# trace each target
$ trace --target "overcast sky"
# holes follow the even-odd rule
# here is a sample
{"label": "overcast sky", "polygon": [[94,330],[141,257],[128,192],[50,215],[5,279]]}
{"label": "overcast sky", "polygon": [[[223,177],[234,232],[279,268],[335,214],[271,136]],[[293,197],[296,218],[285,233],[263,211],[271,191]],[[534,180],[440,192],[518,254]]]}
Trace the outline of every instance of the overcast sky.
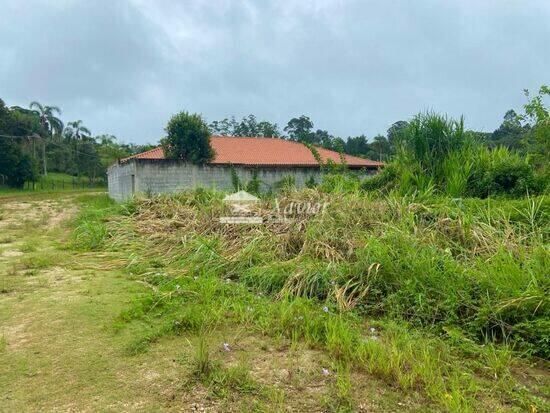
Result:
{"label": "overcast sky", "polygon": [[550,0],[410,0],[348,1],[326,0],[242,1],[58,0],[42,1],[0,0],[0,97],[9,105],[27,106],[31,100],[62,107],[64,122],[81,118],[94,134],[111,133],[126,142],[157,142],[169,117],[182,109],[201,113],[208,121],[253,113],[259,118],[279,123],[281,129],[291,117],[307,114],[317,127],[342,137],[364,134],[371,138],[398,120],[407,119],[421,110],[433,109],[454,116],[464,115],[468,127],[488,132],[497,128],[507,108],[522,109],[524,87],[535,91],[542,83],[550,83]]}

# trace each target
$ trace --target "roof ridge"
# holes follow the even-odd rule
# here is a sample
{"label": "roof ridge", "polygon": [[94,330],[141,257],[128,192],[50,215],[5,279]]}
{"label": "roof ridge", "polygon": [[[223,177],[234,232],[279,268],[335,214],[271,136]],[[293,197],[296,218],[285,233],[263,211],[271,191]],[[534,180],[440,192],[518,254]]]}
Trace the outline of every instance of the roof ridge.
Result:
{"label": "roof ridge", "polygon": [[281,137],[275,137],[255,136],[239,136],[219,135],[211,135],[211,138],[218,138],[225,139],[229,138],[240,139],[271,139],[276,140],[289,141]]}
{"label": "roof ridge", "polygon": [[[160,146],[156,146],[156,147],[143,152],[138,153],[141,154],[142,154],[151,152],[162,148],[162,145],[158,145]],[[139,154],[134,154],[137,155]]]}

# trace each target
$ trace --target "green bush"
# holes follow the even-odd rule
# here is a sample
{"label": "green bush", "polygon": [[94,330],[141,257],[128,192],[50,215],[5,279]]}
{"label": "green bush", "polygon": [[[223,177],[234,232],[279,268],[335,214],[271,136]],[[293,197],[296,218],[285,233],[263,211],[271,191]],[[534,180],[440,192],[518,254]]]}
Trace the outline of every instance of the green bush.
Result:
{"label": "green bush", "polygon": [[361,189],[368,191],[375,190],[383,190],[391,188],[395,186],[398,176],[398,169],[395,163],[390,163],[385,167],[383,168],[381,172],[371,177],[365,178],[361,183]]}
{"label": "green bush", "polygon": [[295,177],[292,175],[285,175],[281,180],[277,181],[274,185],[274,189],[279,190],[291,190],[296,188]]}
{"label": "green bush", "polygon": [[503,147],[493,149],[483,148],[479,148],[475,155],[473,168],[468,180],[467,191],[467,195],[483,198],[493,195],[525,196],[527,193],[534,194],[542,192],[543,188],[543,182],[535,176],[533,169],[528,163],[527,160]]}
{"label": "green bush", "polygon": [[350,173],[331,173],[323,176],[322,182],[320,186],[321,190],[325,192],[353,192],[359,190],[361,182],[357,176]]}
{"label": "green bush", "polygon": [[313,175],[306,180],[305,185],[306,187],[311,189],[316,187],[317,185],[317,184]]}

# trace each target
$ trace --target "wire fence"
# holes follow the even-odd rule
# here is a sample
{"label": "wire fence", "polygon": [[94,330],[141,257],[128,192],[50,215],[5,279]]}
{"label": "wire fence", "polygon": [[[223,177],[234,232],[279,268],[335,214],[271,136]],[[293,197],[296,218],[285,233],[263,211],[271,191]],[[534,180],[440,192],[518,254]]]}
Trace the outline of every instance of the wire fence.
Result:
{"label": "wire fence", "polygon": [[67,190],[90,189],[96,188],[101,189],[107,189],[107,180],[103,177],[95,177],[94,179],[84,176],[79,177],[62,174],[53,173],[46,176],[41,176],[34,181],[26,181],[22,187],[10,187],[6,176],[0,174],[0,192],[23,191],[58,191]]}
{"label": "wire fence", "polygon": [[102,181],[98,182],[90,182],[80,181],[76,180],[68,181],[63,180],[59,181],[51,181],[45,180],[35,181],[31,182],[31,181],[26,182],[23,188],[25,190],[35,191],[38,190],[69,190],[99,188],[106,188],[106,184]]}

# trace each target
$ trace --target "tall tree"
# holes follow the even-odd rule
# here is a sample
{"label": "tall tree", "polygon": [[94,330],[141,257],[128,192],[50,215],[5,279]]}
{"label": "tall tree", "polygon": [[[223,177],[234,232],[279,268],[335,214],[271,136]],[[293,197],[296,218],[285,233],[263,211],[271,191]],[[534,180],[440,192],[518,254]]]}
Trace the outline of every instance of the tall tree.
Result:
{"label": "tall tree", "polygon": [[346,153],[353,155],[368,156],[370,149],[370,145],[365,135],[361,135],[354,137],[348,137],[345,147]]}
{"label": "tall tree", "polygon": [[230,119],[226,118],[220,121],[214,121],[209,124],[209,127],[213,134],[224,136],[234,136],[237,123],[233,115]]}
{"label": "tall tree", "polygon": [[531,127],[529,131],[525,136],[523,142],[526,148],[530,158],[535,167],[542,170],[546,175],[550,174],[550,110],[545,103],[545,98],[550,97],[550,87],[543,84],[540,88],[537,95],[531,97],[528,90],[524,91],[528,101],[524,106],[525,114],[521,116],[521,120],[529,123]]}
{"label": "tall tree", "polygon": [[234,133],[235,136],[239,136],[252,137],[259,136],[259,132],[258,123],[256,119],[255,115],[251,114],[243,118],[236,126]]}
{"label": "tall tree", "polygon": [[68,123],[65,131],[65,135],[68,139],[69,143],[73,142],[72,143],[73,148],[74,152],[74,156],[77,176],[81,174],[83,165],[79,161],[79,152],[81,144],[87,140],[91,139],[91,133],[89,129],[82,124],[84,123],[80,120],[76,120]]}
{"label": "tall tree", "polygon": [[202,164],[211,160],[214,156],[214,152],[210,144],[210,131],[207,124],[199,114],[193,114],[183,111],[173,116],[169,121],[165,129],[167,136],[160,141],[167,158],[184,160],[196,164]]}
{"label": "tall tree", "polygon": [[283,130],[288,133],[290,140],[295,141],[302,142],[310,144],[313,143],[314,134],[312,131],[314,125],[310,118],[304,115],[297,118],[292,118],[287,124]]}
{"label": "tall tree", "polygon": [[373,151],[377,154],[377,158],[380,162],[388,159],[391,153],[391,146],[388,140],[385,136],[381,135],[375,136],[371,145]]}
{"label": "tall tree", "polygon": [[69,122],[67,125],[67,134],[77,141],[81,140],[85,137],[90,137],[91,133],[89,129],[82,124],[84,123],[80,120],[75,120],[77,121]]}
{"label": "tall tree", "polygon": [[41,124],[46,131],[53,135],[62,133],[64,126],[62,121],[56,115],[61,115],[61,111],[58,106],[53,106],[43,105],[36,101],[32,101],[29,106],[31,110],[39,117]]}
{"label": "tall tree", "polygon": [[523,126],[521,122],[521,117],[512,109],[507,111],[504,116],[502,124],[487,138],[489,138],[487,142],[491,147],[500,146],[505,146],[511,149],[519,150],[523,146],[521,145],[522,139],[529,129],[528,125]]}
{"label": "tall tree", "polygon": [[271,123],[267,121],[262,121],[258,123],[258,135],[256,136],[267,137],[278,137],[281,135],[277,124],[275,123]]}
{"label": "tall tree", "polygon": [[85,139],[79,146],[76,159],[79,171],[88,176],[90,183],[94,182],[98,174],[102,171],[102,167],[100,158],[95,146],[95,142],[91,139]]}
{"label": "tall tree", "polygon": [[268,121],[258,121],[255,115],[251,114],[242,118],[240,122],[236,121],[234,115],[229,119],[226,118],[220,121],[213,121],[208,125],[213,134],[224,136],[262,137],[275,137],[280,136],[280,132],[276,123],[272,123]]}
{"label": "tall tree", "polygon": [[400,120],[392,124],[387,131],[387,139],[389,143],[392,147],[396,147],[403,138],[404,133],[409,124],[407,121]]}
{"label": "tall tree", "polygon": [[[63,123],[55,114],[61,115],[61,110],[56,106],[43,105],[36,101],[32,101],[29,106],[31,110],[37,115],[44,130],[53,137],[56,133],[60,135],[63,130]],[[46,136],[42,136],[43,142],[42,148],[43,148],[42,156],[43,162],[43,174],[47,176],[46,140]]]}
{"label": "tall tree", "polygon": [[95,137],[95,141],[97,142],[97,151],[101,160],[101,163],[105,169],[106,168],[114,163],[118,160],[125,157],[130,156],[132,153],[129,147],[119,144],[116,137],[112,135],[107,135],[106,134]]}
{"label": "tall tree", "polygon": [[[24,150],[25,140],[25,136],[27,132],[27,125],[24,125],[22,129],[19,120],[29,118],[29,115],[23,115],[7,108],[0,98],[0,183],[6,183],[13,187],[22,187],[27,180],[34,180],[37,174],[36,161]],[[31,121],[28,126],[32,125]]]}
{"label": "tall tree", "polygon": [[333,143],[334,137],[329,132],[325,130],[317,129],[313,134],[311,138],[311,142],[312,144],[321,146],[328,149],[333,149],[334,145],[334,141]]}

